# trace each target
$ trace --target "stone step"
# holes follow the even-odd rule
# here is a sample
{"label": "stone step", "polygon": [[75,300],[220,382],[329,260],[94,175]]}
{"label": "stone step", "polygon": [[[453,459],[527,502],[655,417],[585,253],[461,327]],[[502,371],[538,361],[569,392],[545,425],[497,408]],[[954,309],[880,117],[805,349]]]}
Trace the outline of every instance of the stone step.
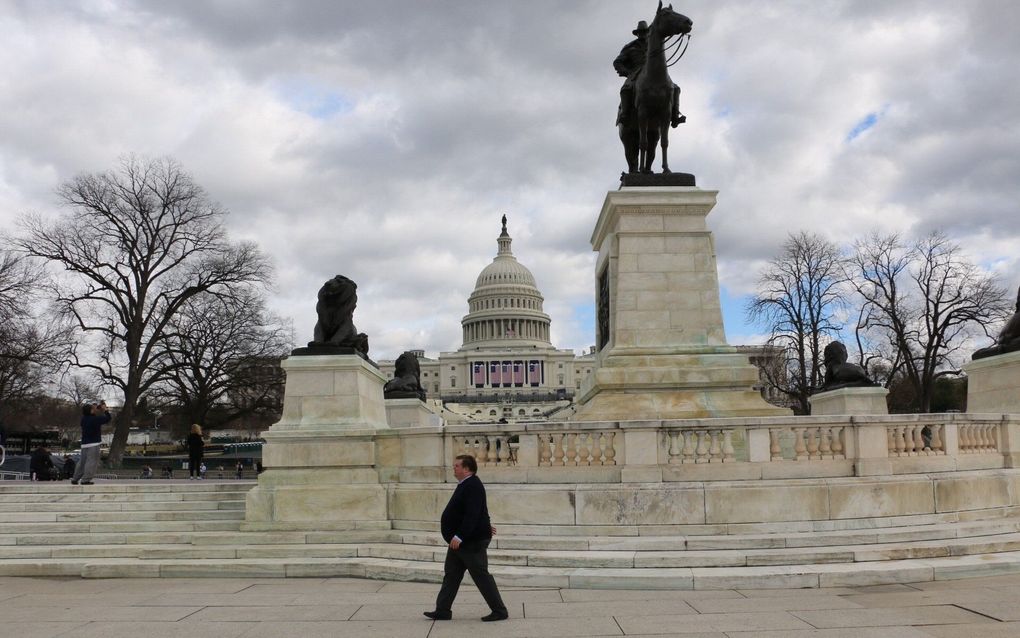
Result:
{"label": "stone step", "polygon": [[10,495],[36,494],[67,495],[134,494],[149,494],[235,492],[246,492],[256,485],[256,481],[239,481],[219,482],[211,481],[173,482],[153,481],[123,482],[109,482],[101,480],[92,486],[72,485],[68,482],[0,482],[0,499]]}
{"label": "stone step", "polygon": [[205,510],[245,510],[245,500],[228,500],[210,499],[208,500],[186,500],[131,501],[47,502],[12,503],[0,504],[0,515],[4,520],[8,520],[8,514],[28,513],[79,512],[155,511],[184,510],[190,511]]}
{"label": "stone step", "polygon": [[[632,569],[604,568],[572,568],[492,565],[490,569],[500,586],[511,586],[632,589],[751,589],[841,587],[924,582],[1020,572],[1020,552],[1004,552],[992,554],[859,564],[826,564],[737,567]],[[350,577],[439,583],[442,578],[443,564],[367,557],[303,558],[266,558],[220,559],[214,558],[137,560],[129,558],[25,558],[0,561],[0,576],[79,576],[89,578],[217,577]]]}
{"label": "stone step", "polygon": [[[1020,533],[961,539],[953,542],[900,543],[854,546],[838,546],[815,549],[793,548],[762,550],[624,551],[551,551],[489,550],[489,562],[493,565],[597,569],[636,569],[693,568],[863,563],[1020,551]],[[170,537],[179,543],[173,545],[165,535],[150,535],[144,544],[112,541],[108,544],[0,546],[0,561],[30,558],[135,558],[143,560],[285,558],[336,558],[357,557],[430,563],[443,563],[446,547],[387,543],[327,543],[238,545],[218,544],[194,545],[194,534]]]}
{"label": "stone step", "polygon": [[[888,517],[767,523],[665,525],[619,525],[609,526],[512,524],[495,521],[505,535],[523,536],[687,536],[754,534],[785,534],[869,530],[1013,518],[1020,520],[1020,507],[1000,507],[968,511]],[[392,528],[409,531],[439,532],[439,523],[433,520],[425,521],[395,520]]]}
{"label": "stone step", "polygon": [[[580,551],[595,550],[644,551],[670,551],[736,549],[760,549],[798,547],[807,548],[881,543],[910,542],[1012,533],[1020,530],[1020,519],[996,519],[996,520],[883,529],[869,529],[782,535],[778,534],[758,534],[703,536],[648,536],[626,537],[594,536],[523,536],[505,535],[500,527],[491,547],[498,549],[545,551]],[[438,533],[400,531],[402,542],[419,545],[443,545]]]}
{"label": "stone step", "polygon": [[0,545],[13,544],[4,540],[9,538],[26,539],[36,539],[50,545],[49,537],[73,537],[77,535],[143,533],[208,532],[234,532],[240,529],[240,520],[210,520],[208,521],[160,521],[138,522],[70,522],[48,523],[18,523],[0,524]]}
{"label": "stone step", "polygon": [[14,495],[24,497],[16,500],[0,498],[0,511],[9,511],[30,508],[36,504],[53,503],[125,503],[166,503],[222,501],[227,500],[244,502],[246,494],[238,492],[198,492],[196,493],[156,493],[152,494],[110,493],[79,495],[60,495],[52,494],[38,495],[34,494]]}
{"label": "stone step", "polygon": [[168,510],[80,512],[43,512],[3,513],[3,518],[6,523],[23,523],[27,522],[50,523],[75,522],[132,522],[177,521],[244,520],[244,510],[228,510],[211,509],[207,510]]}

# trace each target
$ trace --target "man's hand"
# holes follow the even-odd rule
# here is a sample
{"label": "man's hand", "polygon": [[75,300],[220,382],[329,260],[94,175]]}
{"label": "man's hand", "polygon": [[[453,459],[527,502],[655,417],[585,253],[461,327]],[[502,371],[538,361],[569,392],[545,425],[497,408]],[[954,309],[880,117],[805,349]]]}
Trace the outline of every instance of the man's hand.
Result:
{"label": "man's hand", "polygon": [[495,527],[490,525],[490,530],[491,536],[495,536],[497,532],[497,531]]}
{"label": "man's hand", "polygon": [[449,545],[450,549],[455,550],[459,548],[461,544],[461,540],[460,539],[455,537],[451,540]]}

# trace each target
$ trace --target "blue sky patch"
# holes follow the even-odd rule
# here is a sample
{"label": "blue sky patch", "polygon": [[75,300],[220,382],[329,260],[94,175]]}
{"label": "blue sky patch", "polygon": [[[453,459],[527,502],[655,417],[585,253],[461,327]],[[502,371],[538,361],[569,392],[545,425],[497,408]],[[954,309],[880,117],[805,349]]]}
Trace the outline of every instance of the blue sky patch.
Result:
{"label": "blue sky patch", "polygon": [[846,137],[846,142],[850,142],[868,130],[875,126],[879,119],[880,113],[874,112],[870,112],[865,117],[855,124]]}
{"label": "blue sky patch", "polygon": [[276,83],[275,89],[277,94],[283,102],[293,109],[311,116],[317,119],[328,119],[336,115],[350,112],[353,108],[353,102],[336,89],[298,78],[291,78]]}

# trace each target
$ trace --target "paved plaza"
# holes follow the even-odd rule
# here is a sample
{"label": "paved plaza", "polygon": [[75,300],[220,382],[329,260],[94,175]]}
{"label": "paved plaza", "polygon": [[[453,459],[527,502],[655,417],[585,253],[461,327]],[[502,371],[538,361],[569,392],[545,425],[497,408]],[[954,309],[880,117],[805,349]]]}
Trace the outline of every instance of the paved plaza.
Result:
{"label": "paved plaza", "polygon": [[683,636],[687,638],[891,638],[1020,636],[1020,575],[965,580],[850,588],[801,590],[623,591],[540,588],[502,588],[512,618],[506,622],[481,624],[479,617],[488,611],[474,587],[465,585],[455,604],[453,621],[432,622],[420,614],[431,607],[439,585],[350,579],[126,579],[0,578],[0,635],[13,638],[47,638],[66,635],[83,638],[177,638],[384,637],[391,638],[608,636]]}

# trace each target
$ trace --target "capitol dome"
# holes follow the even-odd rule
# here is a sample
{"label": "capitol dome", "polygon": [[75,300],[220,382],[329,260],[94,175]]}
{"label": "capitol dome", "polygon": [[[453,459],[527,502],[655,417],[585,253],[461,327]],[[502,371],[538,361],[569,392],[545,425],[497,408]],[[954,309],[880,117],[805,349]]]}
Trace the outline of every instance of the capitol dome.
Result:
{"label": "capitol dome", "polygon": [[498,250],[493,262],[484,268],[477,277],[475,288],[468,300],[469,312],[462,320],[464,349],[523,347],[551,347],[549,335],[550,318],[542,311],[543,297],[530,270],[516,259],[511,250],[512,239],[508,233],[504,215],[502,231],[497,240]]}

